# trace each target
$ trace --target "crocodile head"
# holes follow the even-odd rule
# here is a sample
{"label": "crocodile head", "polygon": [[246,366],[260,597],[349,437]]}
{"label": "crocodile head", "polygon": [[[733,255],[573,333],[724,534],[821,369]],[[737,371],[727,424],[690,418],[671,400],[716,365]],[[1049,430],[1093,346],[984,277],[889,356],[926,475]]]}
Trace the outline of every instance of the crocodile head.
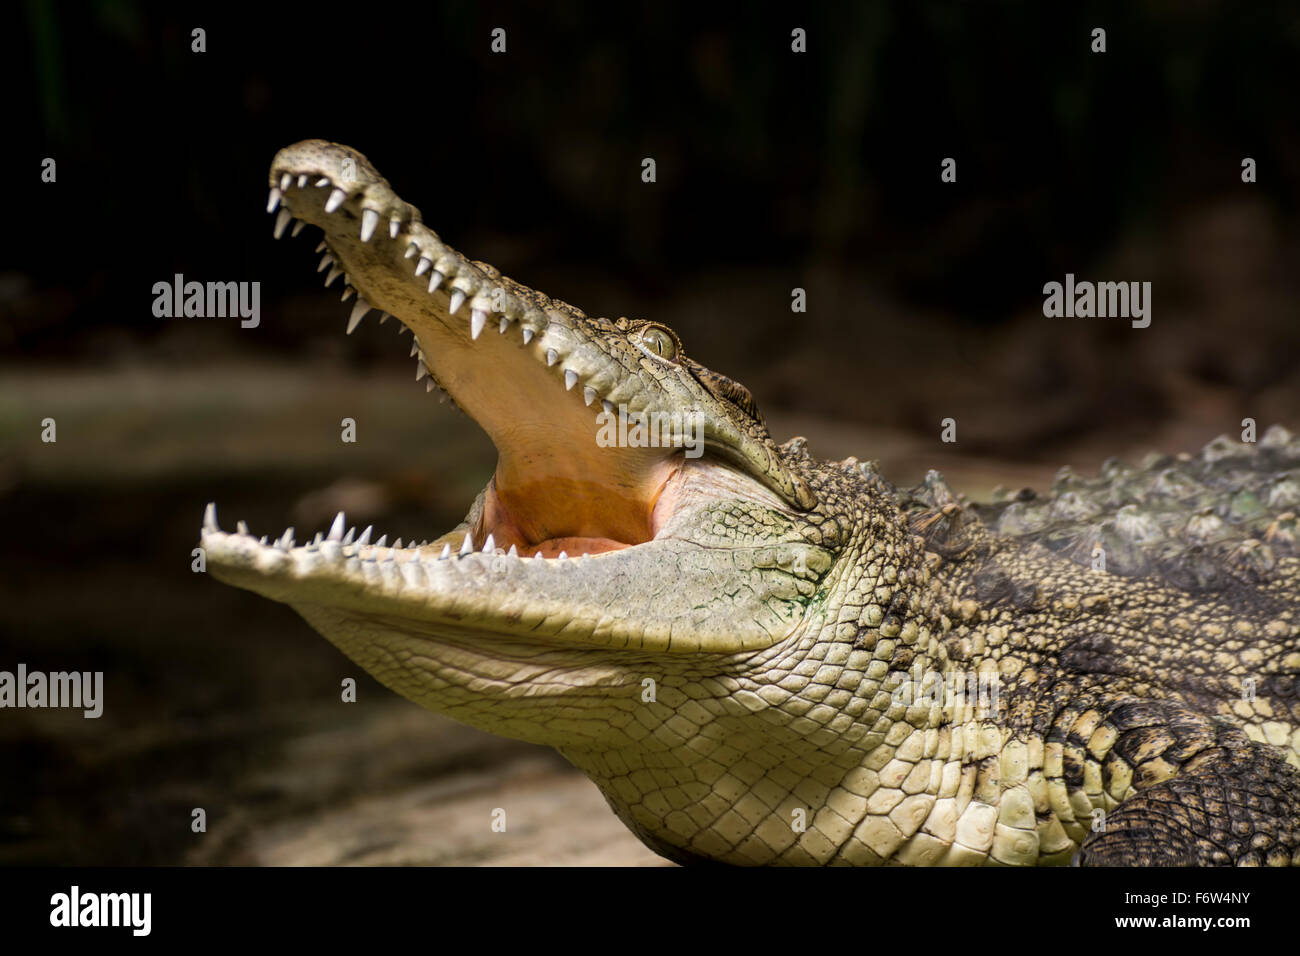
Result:
{"label": "crocodile head", "polygon": [[[664,828],[667,775],[701,799],[716,784],[722,765],[707,756],[712,748],[788,746],[812,767],[852,746],[870,725],[866,717],[856,736],[800,717],[807,707],[779,711],[784,733],[772,734],[774,683],[790,677],[837,622],[827,621],[830,591],[852,587],[835,568],[854,537],[850,509],[823,500],[847,479],[871,486],[856,463],[816,464],[797,441],[777,447],[746,388],[688,359],[675,332],[655,322],[592,318],[464,257],[442,242],[359,153],[337,144],[308,140],[280,151],[272,164],[270,208],[278,211],[277,236],[296,218],[324,230],[322,268],[341,275],[358,296],[348,331],[373,308],[392,315],[413,332],[421,370],[481,425],[499,450],[496,471],[460,525],[425,545],[401,547],[346,531],[342,514],[327,535],[297,546],[288,532],[276,542],[219,530],[211,505],[201,533],[210,571],[219,579],[286,603],[383,683],[425,707],[491,732],[557,747],[595,779],[619,814],[652,846],[679,859],[734,850],[695,820]],[[864,650],[854,652],[862,661],[850,691],[871,698]],[[870,593],[853,608],[853,615],[882,611]],[[879,533],[873,546],[894,548],[890,535]]]}

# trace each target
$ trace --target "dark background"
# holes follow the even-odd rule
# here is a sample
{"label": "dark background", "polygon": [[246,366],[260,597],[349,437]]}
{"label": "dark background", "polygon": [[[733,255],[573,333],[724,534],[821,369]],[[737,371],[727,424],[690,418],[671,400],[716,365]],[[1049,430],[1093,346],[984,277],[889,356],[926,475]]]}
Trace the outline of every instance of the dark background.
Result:
{"label": "dark background", "polygon": [[[269,160],[282,145],[317,136],[358,147],[447,242],[593,314],[654,318],[674,326],[695,358],[748,384],[779,440],[802,432],[822,456],[878,458],[890,478],[907,484],[934,466],[975,497],[999,483],[1043,485],[1063,463],[1088,472],[1108,456],[1191,449],[1249,418],[1300,427],[1298,7],[1280,3],[872,3],[794,8],[649,4],[197,5],[28,1],[7,10],[5,197],[10,222],[0,241],[0,668],[105,670],[107,711],[99,722],[56,711],[0,711],[0,863],[315,862],[629,862],[646,860],[591,789],[548,752],[491,738],[417,711],[367,679],[288,610],[189,572],[203,503],[216,499],[224,526],[245,517],[256,533],[322,530],[336,509],[402,537],[433,537],[458,520],[492,470],[493,448],[469,421],[426,397],[392,323],[342,335],[348,311],[314,274],[316,231],[276,244],[265,208]],[[1041,286],[1070,272],[1081,279],[1153,282],[1152,326],[1138,331],[1122,319],[1045,319]],[[178,272],[201,281],[261,281],[261,326],[243,330],[236,319],[155,319],[151,287]],[[509,844],[487,833],[487,811],[507,800],[521,808]],[[339,680],[360,679],[359,703],[338,703]],[[358,418],[358,445],[337,441],[342,416]],[[208,810],[209,833],[189,832],[194,806]],[[808,313],[790,313],[791,288],[807,289]],[[944,417],[958,420],[958,443],[938,442]],[[791,53],[791,28],[807,29],[808,53]],[[58,443],[39,441],[42,418],[57,419]],[[957,183],[939,182],[942,158],[957,159]],[[1089,52],[1095,26],[1107,29],[1107,53]],[[507,30],[507,53],[490,53],[490,32]],[[57,159],[57,183],[40,182],[43,158]],[[1245,156],[1258,162],[1258,183],[1240,182]],[[207,53],[191,53],[192,28],[206,29]],[[658,182],[641,182],[642,158],[656,159]]]}

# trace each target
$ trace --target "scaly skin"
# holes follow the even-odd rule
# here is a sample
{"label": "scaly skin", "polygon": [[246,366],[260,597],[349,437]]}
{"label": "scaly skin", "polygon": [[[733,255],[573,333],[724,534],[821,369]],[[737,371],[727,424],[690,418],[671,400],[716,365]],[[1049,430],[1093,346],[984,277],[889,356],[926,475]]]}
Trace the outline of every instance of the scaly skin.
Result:
{"label": "scaly skin", "polygon": [[[340,518],[328,538],[298,547],[219,531],[211,508],[201,538],[216,577],[284,602],[386,685],[423,706],[484,730],[555,747],[599,786],[617,815],[650,847],[674,860],[758,864],[1297,864],[1300,856],[1300,554],[1300,442],[1276,427],[1256,447],[1215,440],[1199,458],[1153,459],[1138,470],[1109,462],[1095,481],[1063,474],[1049,497],[1022,492],[989,506],[968,505],[934,474],[910,493],[893,488],[869,463],[817,461],[798,439],[777,447],[744,388],[688,360],[671,330],[643,321],[593,319],[465,259],[443,244],[358,153],[315,140],[280,151],[271,169],[272,202],[324,230],[328,255],[368,304],[392,313],[416,334],[423,368],[490,434],[501,455],[495,475],[460,526],[420,549],[354,539]],[[692,460],[676,448],[601,448],[596,441],[596,411],[605,406],[693,414],[702,423],[707,453]]]}

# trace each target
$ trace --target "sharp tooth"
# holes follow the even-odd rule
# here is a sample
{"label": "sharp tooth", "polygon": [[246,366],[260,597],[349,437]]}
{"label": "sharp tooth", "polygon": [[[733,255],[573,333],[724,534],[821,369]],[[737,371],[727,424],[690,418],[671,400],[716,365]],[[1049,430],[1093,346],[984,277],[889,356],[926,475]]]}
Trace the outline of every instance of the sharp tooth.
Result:
{"label": "sharp tooth", "polygon": [[563,551],[560,551],[556,559],[562,561],[568,558],[567,552]]}
{"label": "sharp tooth", "polygon": [[[446,392],[439,390],[438,400],[441,405],[446,402],[449,396]],[[432,384],[432,378],[429,383]]]}
{"label": "sharp tooth", "polygon": [[393,546],[395,550],[401,550],[403,546],[403,541],[400,537],[395,540]]}
{"label": "sharp tooth", "polygon": [[419,345],[418,340],[413,340],[411,349],[409,357],[415,357],[419,349]]}
{"label": "sharp tooth", "polygon": [[362,242],[368,242],[372,237],[378,225],[379,217],[376,211],[369,209],[365,209],[362,213],[362,219],[360,235]]}
{"label": "sharp tooth", "polygon": [[439,557],[439,560],[443,560],[449,557],[451,552],[450,545],[446,543]]}
{"label": "sharp tooth", "polygon": [[323,535],[319,532],[317,532],[312,542],[311,547],[319,547],[323,540]]}
{"label": "sharp tooth", "polygon": [[358,299],[352,310],[348,323],[347,330],[347,334],[351,334],[359,324],[362,319],[371,309],[368,303],[362,298]]}
{"label": "sharp tooth", "polygon": [[268,537],[264,535],[260,538],[259,543],[261,547],[266,547],[268,543]]}
{"label": "sharp tooth", "polygon": [[[355,293],[355,289],[350,286],[345,286],[340,301],[345,302]],[[351,280],[345,275],[345,283]]]}
{"label": "sharp tooth", "polygon": [[316,271],[319,273],[325,269],[330,265],[334,263],[334,260],[331,254],[325,252]]}
{"label": "sharp tooth", "polygon": [[328,248],[326,243],[323,239],[313,251],[319,253],[323,252]]}
{"label": "sharp tooth", "polygon": [[[378,547],[385,547],[387,543],[387,538],[386,534],[380,536],[380,538],[376,541],[375,546]],[[400,547],[400,545],[395,545],[395,547]]]}
{"label": "sharp tooth", "polygon": [[273,236],[277,239],[281,238],[287,225],[293,217],[287,208],[281,208],[278,214]]}
{"label": "sharp tooth", "polygon": [[280,188],[272,187],[270,190],[267,207],[267,213],[273,212],[279,204],[282,194]]}
{"label": "sharp tooth", "polygon": [[441,284],[445,277],[441,272],[436,270],[431,273],[427,291],[430,293],[434,292]]}
{"label": "sharp tooth", "polygon": [[330,185],[330,180],[326,177],[321,177],[315,181],[315,186],[322,188]]}
{"label": "sharp tooth", "polygon": [[565,383],[566,390],[571,390],[578,381],[578,377],[577,373],[567,368],[564,373]]}
{"label": "sharp tooth", "polygon": [[472,339],[477,340],[485,325],[487,317],[487,313],[482,310],[474,309],[471,315],[471,335]]}
{"label": "sharp tooth", "polygon": [[304,174],[302,174],[297,177],[297,188],[305,188],[308,182],[308,177]]}
{"label": "sharp tooth", "polygon": [[[426,383],[426,393],[432,391],[437,387],[433,379],[430,377]],[[440,393],[440,402],[443,400],[444,396]]]}
{"label": "sharp tooth", "polygon": [[342,270],[335,266],[330,269],[330,270],[326,277],[325,286],[327,287],[336,279],[343,275]]}
{"label": "sharp tooth", "polygon": [[390,219],[389,230],[390,239],[396,239],[400,230],[401,223],[399,219]]}
{"label": "sharp tooth", "polygon": [[215,503],[211,502],[206,505],[203,521],[203,531],[215,532],[220,530],[217,521]]}
{"label": "sharp tooth", "polygon": [[343,539],[342,543],[345,545],[349,545],[353,543],[355,534],[355,527],[349,528]]}
{"label": "sharp tooth", "polygon": [[490,554],[494,553],[495,549],[495,545],[494,536],[490,533],[489,533],[484,543],[483,552]]}
{"label": "sharp tooth", "polygon": [[548,349],[546,353],[547,366],[554,366],[558,360],[558,353],[553,349]]}
{"label": "sharp tooth", "polygon": [[291,237],[296,237],[301,231],[305,225],[305,221],[301,220],[296,220],[291,231]]}
{"label": "sharp tooth", "polygon": [[406,333],[410,331],[408,327],[403,324],[400,324],[398,330],[399,336]]}
{"label": "sharp tooth", "polygon": [[294,545],[293,527],[288,527],[277,543],[277,547],[286,551],[292,549]]}
{"label": "sharp tooth", "polygon": [[329,532],[327,536],[327,540],[337,542],[342,540],[344,532],[346,521],[344,512],[340,511],[332,524]]}
{"label": "sharp tooth", "polygon": [[602,409],[608,414],[614,414],[616,410],[612,402],[608,400],[602,400]]}
{"label": "sharp tooth", "polygon": [[417,277],[422,275],[430,269],[432,265],[432,261],[422,256],[417,263],[414,274]]}
{"label": "sharp tooth", "polygon": [[415,378],[417,382],[423,379],[428,373],[426,366],[420,361],[417,365],[417,370]]}
{"label": "sharp tooth", "polygon": [[499,334],[505,334],[509,325],[509,321],[508,317],[502,316],[499,323]]}
{"label": "sharp tooth", "polygon": [[513,558],[518,557],[517,546],[512,544],[508,552],[508,556]]}
{"label": "sharp tooth", "polygon": [[287,191],[291,186],[293,182],[293,178],[291,174],[285,173],[281,175],[280,184],[280,188],[282,191]]}
{"label": "sharp tooth", "polygon": [[589,386],[584,386],[584,401],[587,406],[590,406],[597,397],[595,389]]}
{"label": "sharp tooth", "polygon": [[367,545],[370,543],[370,539],[372,528],[374,526],[367,526],[358,538],[356,543],[359,547]]}
{"label": "sharp tooth", "polygon": [[384,324],[391,315],[387,312],[381,312],[381,316],[379,320],[380,325]]}
{"label": "sharp tooth", "polygon": [[523,326],[522,330],[523,344],[528,345],[534,337],[534,333],[532,329]]}
{"label": "sharp tooth", "polygon": [[459,290],[455,290],[451,293],[449,309],[450,313],[454,314],[464,302],[466,298],[465,293]]}
{"label": "sharp tooth", "polygon": [[325,204],[324,209],[325,213],[332,213],[346,200],[346,195],[342,189],[335,188],[331,193]]}
{"label": "sharp tooth", "polygon": [[237,522],[237,533],[241,535],[248,535],[248,527],[245,521],[241,520]]}
{"label": "sharp tooth", "polygon": [[468,532],[464,538],[462,546],[459,552],[459,556],[463,556],[473,552],[473,544],[472,537]]}

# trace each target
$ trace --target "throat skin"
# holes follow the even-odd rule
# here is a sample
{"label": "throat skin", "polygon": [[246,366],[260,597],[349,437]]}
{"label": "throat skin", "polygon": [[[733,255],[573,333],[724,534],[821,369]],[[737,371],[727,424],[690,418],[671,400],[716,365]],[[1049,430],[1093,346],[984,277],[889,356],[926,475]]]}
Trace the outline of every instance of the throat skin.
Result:
{"label": "throat skin", "polygon": [[[298,218],[322,229],[326,259],[358,295],[348,328],[378,307],[415,335],[420,366],[485,430],[499,450],[497,470],[460,525],[427,542],[389,545],[336,519],[328,533],[303,543],[222,530],[210,505],[200,535],[213,577],[293,606],[309,624],[387,686],[420,705],[486,731],[554,747],[593,780],[618,816],[649,846],[673,860],[741,865],[1300,865],[1300,438],[1278,425],[1250,444],[1217,437],[1197,453],[1104,463],[1094,476],[1063,470],[1047,492],[1024,489],[974,504],[931,471],[915,489],[895,488],[871,462],[819,460],[802,439],[776,443],[745,386],[692,360],[674,330],[652,319],[597,319],[466,258],[443,242],[357,151],[337,144],[307,140],[279,152],[269,177],[278,233]],[[602,448],[594,439],[605,406],[699,422],[704,457],[686,458],[682,448]]]}

